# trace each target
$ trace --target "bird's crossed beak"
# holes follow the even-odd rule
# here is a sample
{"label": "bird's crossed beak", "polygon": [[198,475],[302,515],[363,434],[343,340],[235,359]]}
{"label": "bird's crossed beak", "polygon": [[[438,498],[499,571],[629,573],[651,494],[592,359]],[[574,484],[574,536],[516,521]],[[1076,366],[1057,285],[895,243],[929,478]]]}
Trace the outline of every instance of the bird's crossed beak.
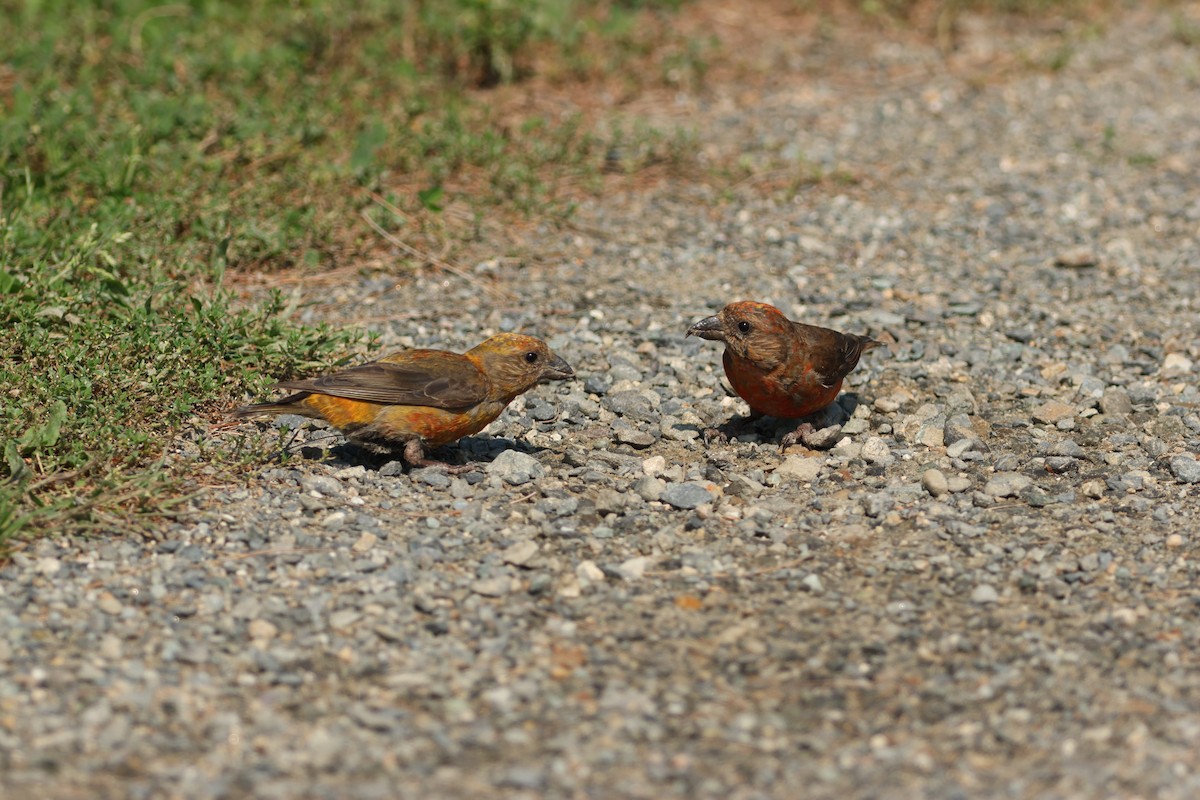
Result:
{"label": "bird's crossed beak", "polygon": [[724,341],[726,339],[722,322],[718,316],[710,316],[695,323],[688,329],[687,335],[694,335],[704,339]]}
{"label": "bird's crossed beak", "polygon": [[557,355],[553,355],[551,359],[547,362],[542,372],[540,381],[559,380],[563,380],[575,377],[574,369],[563,359]]}

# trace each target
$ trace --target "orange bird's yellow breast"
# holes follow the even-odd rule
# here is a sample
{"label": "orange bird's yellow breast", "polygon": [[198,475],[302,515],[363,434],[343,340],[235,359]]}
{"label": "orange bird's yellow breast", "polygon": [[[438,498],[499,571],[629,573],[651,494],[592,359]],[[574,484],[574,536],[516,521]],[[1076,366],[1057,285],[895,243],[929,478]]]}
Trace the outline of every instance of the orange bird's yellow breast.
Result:
{"label": "orange bird's yellow breast", "polygon": [[498,417],[507,403],[485,401],[467,409],[449,410],[426,406],[398,405],[384,405],[319,394],[310,394],[302,402],[334,426],[351,434],[358,430],[369,428],[371,437],[401,443],[417,436],[430,446],[446,444],[479,432]]}

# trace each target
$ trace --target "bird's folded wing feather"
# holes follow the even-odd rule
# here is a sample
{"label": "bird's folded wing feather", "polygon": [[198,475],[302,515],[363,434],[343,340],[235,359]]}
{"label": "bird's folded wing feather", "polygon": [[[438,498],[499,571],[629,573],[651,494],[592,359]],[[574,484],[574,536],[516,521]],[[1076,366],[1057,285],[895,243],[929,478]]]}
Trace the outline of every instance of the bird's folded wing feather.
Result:
{"label": "bird's folded wing feather", "polygon": [[833,330],[794,322],[798,337],[803,341],[812,361],[813,370],[820,378],[823,385],[832,386],[845,377],[858,363],[863,351],[871,340],[866,337],[843,334]]}
{"label": "bird's folded wing feather", "polygon": [[485,400],[488,394],[488,381],[481,369],[465,356],[441,351],[412,350],[314,379],[283,382],[280,387],[387,405],[411,405],[453,409],[467,408]]}

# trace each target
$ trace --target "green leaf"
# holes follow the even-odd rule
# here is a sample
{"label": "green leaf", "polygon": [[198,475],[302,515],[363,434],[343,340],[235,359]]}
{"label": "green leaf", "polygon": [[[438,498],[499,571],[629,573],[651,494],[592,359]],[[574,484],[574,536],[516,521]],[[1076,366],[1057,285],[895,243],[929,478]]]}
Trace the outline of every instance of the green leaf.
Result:
{"label": "green leaf", "polygon": [[10,440],[6,440],[4,447],[4,458],[9,474],[10,479],[14,481],[22,481],[29,470],[20,454],[17,442]]}
{"label": "green leaf", "polygon": [[67,418],[67,409],[64,401],[58,400],[51,406],[49,420],[44,428],[43,437],[43,447],[50,447],[57,444],[61,433],[62,427]]}
{"label": "green leaf", "polygon": [[436,185],[427,189],[418,191],[418,199],[425,208],[431,211],[438,212],[443,210],[442,200],[444,195],[444,188],[440,185]]}
{"label": "green leaf", "polygon": [[17,444],[20,452],[28,453],[54,446],[59,440],[62,426],[66,419],[67,411],[65,403],[59,400],[52,405],[49,411],[49,418],[45,424],[33,426],[26,430]]}
{"label": "green leaf", "polygon": [[356,176],[361,176],[368,172],[374,164],[376,153],[386,142],[388,137],[386,128],[380,123],[376,122],[359,133],[350,160],[350,168]]}

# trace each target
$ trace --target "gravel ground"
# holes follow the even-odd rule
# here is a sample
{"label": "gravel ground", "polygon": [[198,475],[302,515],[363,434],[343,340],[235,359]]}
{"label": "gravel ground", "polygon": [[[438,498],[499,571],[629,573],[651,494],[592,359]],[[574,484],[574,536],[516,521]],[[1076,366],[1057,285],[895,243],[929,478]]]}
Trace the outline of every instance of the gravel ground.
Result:
{"label": "gravel ground", "polygon": [[[924,47],[840,34],[794,43],[767,84],[678,99],[712,157],[738,155],[763,171],[731,192],[673,185],[586,204],[572,228],[540,230],[527,263],[485,262],[475,272],[519,298],[505,303],[452,276],[364,277],[330,292],[319,312],[351,325],[366,303],[398,314],[377,326],[386,344],[466,348],[499,329],[539,333],[578,370],[579,380],[534,389],[485,432],[441,453],[482,462],[463,476],[402,468],[308,425],[291,438],[293,458],[268,465],[244,485],[208,490],[161,541],[40,539],[0,571],[0,792],[5,798],[588,797],[1194,797],[1200,794],[1200,462],[1200,331],[1200,50],[1180,42],[1178,15],[1198,11],[1194,3],[1174,12],[1133,16],[1075,44],[1062,69],[1003,68],[1046,44],[970,19],[957,62]],[[747,411],[725,388],[717,344],[683,337],[688,323],[746,297],[775,303],[795,318],[881,338],[822,421],[824,449],[779,453],[773,427],[706,448],[698,432]],[[173,449],[211,475],[199,444],[235,440],[254,424],[233,432],[197,427]],[[814,166],[836,177],[796,191],[763,185]]]}

